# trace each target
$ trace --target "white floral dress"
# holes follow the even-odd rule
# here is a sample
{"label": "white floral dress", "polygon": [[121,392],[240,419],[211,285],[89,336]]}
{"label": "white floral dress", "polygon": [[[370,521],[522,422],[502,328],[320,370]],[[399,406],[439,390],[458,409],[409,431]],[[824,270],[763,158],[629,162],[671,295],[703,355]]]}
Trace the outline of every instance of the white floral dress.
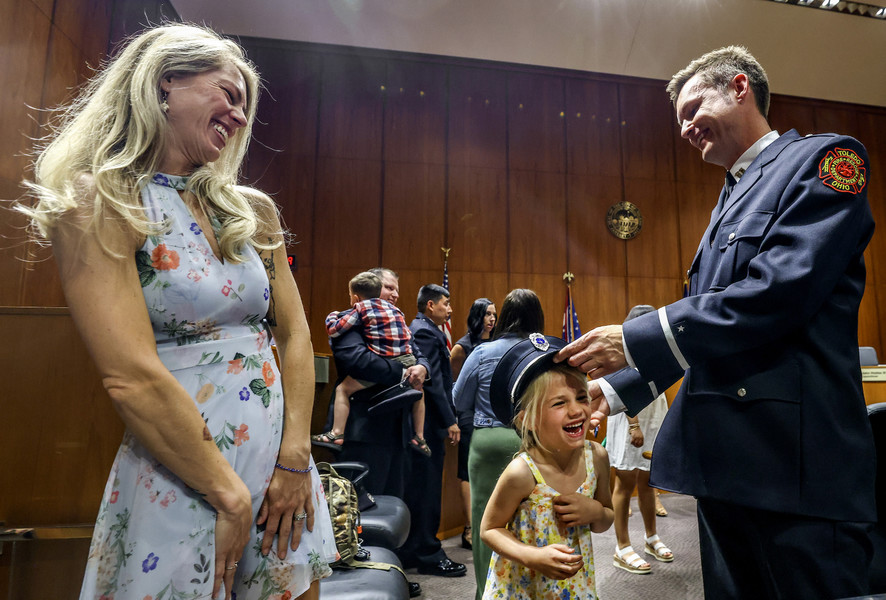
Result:
{"label": "white floral dress", "polygon": [[[150,236],[135,258],[160,358],[193,398],[220,450],[252,492],[253,513],[256,517],[271,478],[281,442],[283,415],[281,379],[262,320],[268,309],[269,289],[265,269],[253,247],[246,248],[246,261],[237,264],[218,260],[175,188],[184,189],[184,179],[158,174],[142,193],[142,201],[153,221],[169,223],[162,235]],[[213,584],[215,511],[202,497],[163,466],[127,431],[112,467],[98,515],[80,599],[123,600],[177,600],[210,598]],[[304,531],[298,550],[279,560],[273,551],[265,558],[260,552],[262,533],[255,528],[235,574],[234,597],[238,600],[285,600],[303,593],[313,581],[331,574],[328,563],[336,558],[334,538],[322,485],[315,469],[311,473],[315,519],[314,532]]]}
{"label": "white floral dress", "polygon": [[[559,493],[546,483],[531,456],[524,452],[517,456],[526,462],[535,478],[537,484],[528,497],[522,501],[508,528],[520,542],[540,547],[556,543],[568,545],[583,557],[583,566],[574,576],[564,580],[551,579],[523,565],[503,558],[496,551],[492,554],[482,600],[597,600],[593,552],[590,525],[565,527],[555,517],[552,498]],[[592,498],[596,492],[597,478],[594,468],[592,442],[586,440],[585,451],[586,478],[576,491]]]}

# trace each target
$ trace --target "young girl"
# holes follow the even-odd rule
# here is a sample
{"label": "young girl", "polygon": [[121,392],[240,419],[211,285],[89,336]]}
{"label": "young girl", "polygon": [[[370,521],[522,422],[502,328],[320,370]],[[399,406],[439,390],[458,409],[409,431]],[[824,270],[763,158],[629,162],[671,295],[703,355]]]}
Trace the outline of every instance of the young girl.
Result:
{"label": "young girl", "polygon": [[610,494],[608,454],[599,444],[586,440],[591,412],[584,374],[565,364],[553,364],[553,356],[565,343],[560,339],[533,334],[530,339],[519,343],[506,354],[496,368],[492,383],[493,407],[502,422],[513,422],[522,439],[522,451],[509,465],[499,479],[484,513],[481,525],[481,539],[494,550],[482,599],[577,599],[597,599],[591,534],[606,531],[614,520]]}

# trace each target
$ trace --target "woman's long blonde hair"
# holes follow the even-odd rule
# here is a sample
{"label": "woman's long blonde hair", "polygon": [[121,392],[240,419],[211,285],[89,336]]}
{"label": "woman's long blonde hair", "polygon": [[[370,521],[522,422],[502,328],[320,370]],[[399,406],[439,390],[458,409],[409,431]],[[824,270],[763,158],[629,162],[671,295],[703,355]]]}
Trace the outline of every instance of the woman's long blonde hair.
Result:
{"label": "woman's long blonde hair", "polygon": [[182,24],[166,24],[146,31],[132,38],[86,85],[82,93],[69,105],[61,109],[35,161],[35,182],[24,182],[37,199],[35,206],[17,205],[17,209],[28,215],[39,237],[49,238],[58,219],[82,202],[83,177],[90,176],[94,190],[87,227],[96,233],[107,251],[101,236],[102,220],[119,215],[141,235],[155,235],[163,225],[148,220],[138,195],[157,170],[165,152],[166,115],[162,108],[161,80],[169,76],[203,73],[233,64],[243,76],[246,86],[246,126],[234,132],[217,161],[198,167],[189,179],[188,188],[222,223],[217,239],[225,260],[241,261],[240,252],[246,242],[264,250],[278,246],[267,237],[278,232],[279,226],[269,218],[273,211],[255,209],[264,196],[235,185],[248,147],[258,99],[259,75],[237,44],[204,27]]}
{"label": "woman's long blonde hair", "polygon": [[547,450],[539,440],[537,434],[537,429],[539,428],[542,410],[549,386],[553,380],[555,374],[562,374],[568,381],[572,380],[580,387],[587,386],[587,377],[579,369],[560,362],[537,376],[526,388],[519,401],[520,409],[514,419],[514,426],[521,438],[521,451],[525,452],[535,447]]}

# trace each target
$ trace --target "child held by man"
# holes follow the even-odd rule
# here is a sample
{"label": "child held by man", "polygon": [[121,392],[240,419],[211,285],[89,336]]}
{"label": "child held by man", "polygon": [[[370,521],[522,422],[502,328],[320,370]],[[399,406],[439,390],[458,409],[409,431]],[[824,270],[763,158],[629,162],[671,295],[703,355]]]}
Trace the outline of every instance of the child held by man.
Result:
{"label": "child held by man", "polygon": [[[352,308],[342,311],[332,311],[326,318],[327,333],[332,339],[355,327],[362,327],[361,333],[369,349],[378,355],[402,363],[404,371],[417,363],[411,347],[412,336],[402,312],[390,302],[379,298],[382,288],[381,278],[371,272],[361,272],[349,281],[349,295]],[[328,432],[311,436],[313,442],[337,450],[343,445],[345,428],[350,410],[350,396],[361,390],[373,386],[376,382],[358,380],[347,375],[335,388],[332,429]],[[429,457],[431,452],[423,436],[425,415],[425,405],[423,396],[412,405],[414,434],[409,447]]]}

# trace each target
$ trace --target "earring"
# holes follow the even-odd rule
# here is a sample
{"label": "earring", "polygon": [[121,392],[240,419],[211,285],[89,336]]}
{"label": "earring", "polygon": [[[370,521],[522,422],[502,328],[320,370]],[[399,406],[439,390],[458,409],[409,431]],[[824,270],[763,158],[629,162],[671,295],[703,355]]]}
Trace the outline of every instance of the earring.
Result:
{"label": "earring", "polygon": [[168,92],[162,91],[161,89],[161,100],[160,107],[163,112],[167,114],[169,107],[167,100],[168,96]]}

